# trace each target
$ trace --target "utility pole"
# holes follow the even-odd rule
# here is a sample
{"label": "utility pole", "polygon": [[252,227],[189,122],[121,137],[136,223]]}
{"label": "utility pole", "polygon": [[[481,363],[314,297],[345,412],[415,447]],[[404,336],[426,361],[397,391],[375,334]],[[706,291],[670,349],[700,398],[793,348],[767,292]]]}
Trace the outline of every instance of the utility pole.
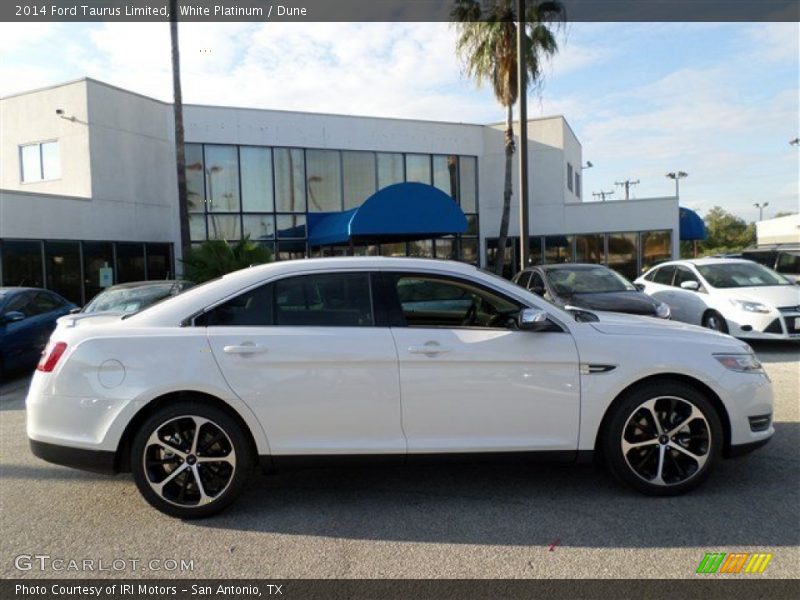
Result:
{"label": "utility pole", "polygon": [[[527,108],[527,68],[525,62],[524,46],[526,23],[526,0],[517,0],[517,74],[520,128],[519,141],[519,198],[520,206],[519,210],[520,234],[520,270],[528,267],[529,255],[529,210],[528,179]],[[504,248],[497,251],[503,252]]]}
{"label": "utility pole", "polygon": [[759,211],[759,221],[763,221],[763,209],[769,206],[769,202],[766,202],[762,203],[755,203],[753,206],[757,208]]}
{"label": "utility pole", "polygon": [[619,181],[615,182],[615,185],[619,186],[624,188],[625,192],[625,200],[629,200],[630,194],[630,187],[637,185],[641,182],[637,179],[638,180],[631,180]]}
{"label": "utility pole", "polygon": [[611,196],[616,192],[613,190],[610,191],[606,191],[594,192],[593,191],[592,196],[599,198],[604,202],[605,201],[607,196]]}

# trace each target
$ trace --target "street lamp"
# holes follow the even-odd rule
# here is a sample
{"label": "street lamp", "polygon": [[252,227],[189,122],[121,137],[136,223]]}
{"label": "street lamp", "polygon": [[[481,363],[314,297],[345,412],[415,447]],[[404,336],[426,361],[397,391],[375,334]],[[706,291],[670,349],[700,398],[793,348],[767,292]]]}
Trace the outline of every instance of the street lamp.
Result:
{"label": "street lamp", "polygon": [[792,140],[790,140],[789,144],[792,145],[796,146],[800,146],[800,137],[797,137]]}
{"label": "street lamp", "polygon": [[679,198],[679,181],[680,179],[688,177],[688,173],[681,171],[674,172],[670,172],[666,174],[666,177],[675,180],[675,194],[676,198]]}
{"label": "street lamp", "polygon": [[763,220],[763,209],[769,206],[769,202],[765,202],[763,203],[755,203],[752,205],[758,209],[759,209],[759,221]]}
{"label": "street lamp", "polygon": [[587,161],[586,164],[581,166],[581,170],[583,170],[591,168],[594,166],[592,162],[591,161]]}

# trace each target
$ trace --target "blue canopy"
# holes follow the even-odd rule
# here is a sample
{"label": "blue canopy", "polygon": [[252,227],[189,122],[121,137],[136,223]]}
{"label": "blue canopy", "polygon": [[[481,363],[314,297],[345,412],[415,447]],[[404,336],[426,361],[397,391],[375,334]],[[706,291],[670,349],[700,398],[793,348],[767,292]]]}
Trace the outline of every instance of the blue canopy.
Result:
{"label": "blue canopy", "polygon": [[308,214],[309,244],[313,246],[344,244],[351,242],[373,242],[422,239],[454,234],[464,233],[468,227],[466,217],[453,199],[448,195],[434,186],[418,183],[399,183],[382,189],[368,198],[361,206],[343,212],[325,213],[312,213]]}
{"label": "blue canopy", "polygon": [[684,241],[703,240],[707,239],[707,233],[703,219],[694,211],[683,207],[679,207],[679,216],[680,240]]}

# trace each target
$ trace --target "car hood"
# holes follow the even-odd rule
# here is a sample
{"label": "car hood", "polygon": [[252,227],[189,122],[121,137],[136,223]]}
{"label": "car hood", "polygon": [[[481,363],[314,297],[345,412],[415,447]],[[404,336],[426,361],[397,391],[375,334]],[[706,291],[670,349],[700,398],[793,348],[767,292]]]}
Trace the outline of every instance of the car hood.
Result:
{"label": "car hood", "polygon": [[594,329],[604,334],[617,335],[634,335],[652,337],[667,337],[699,340],[704,339],[716,343],[728,343],[749,352],[749,347],[745,344],[726,334],[719,333],[709,329],[681,322],[634,315],[627,315],[616,313],[596,312],[599,321],[588,323]]}
{"label": "car hood", "polygon": [[794,285],[788,285],[784,286],[771,286],[736,288],[717,288],[717,292],[725,298],[744,300],[763,303],[775,307],[795,307],[800,305],[800,286]]}
{"label": "car hood", "polygon": [[625,292],[587,293],[577,293],[564,300],[565,304],[576,307],[596,310],[620,312],[645,315],[654,315],[656,306],[660,303],[644,293],[633,291]]}

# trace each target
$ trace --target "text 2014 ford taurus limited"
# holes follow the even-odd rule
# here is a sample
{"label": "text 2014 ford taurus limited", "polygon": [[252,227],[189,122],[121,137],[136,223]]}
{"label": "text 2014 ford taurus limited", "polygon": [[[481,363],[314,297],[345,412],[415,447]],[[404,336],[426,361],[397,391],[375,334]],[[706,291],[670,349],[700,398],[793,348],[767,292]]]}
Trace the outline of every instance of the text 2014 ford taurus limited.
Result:
{"label": "text 2014 ford taurus limited", "polygon": [[771,384],[749,347],[731,337],[694,326],[634,316],[561,310],[514,284],[462,264],[421,259],[331,258],[269,264],[242,270],[125,317],[78,315],[62,318],[42,358],[27,398],[28,432],[34,454],[55,463],[108,472],[130,471],[146,501],[167,514],[187,518],[211,515],[233,502],[256,463],[267,469],[326,459],[365,457],[404,462],[420,456],[479,453],[520,454],[571,462],[600,455],[618,479],[646,494],[671,495],[687,492],[705,480],[721,457],[740,454],[764,444],[773,434]]}

